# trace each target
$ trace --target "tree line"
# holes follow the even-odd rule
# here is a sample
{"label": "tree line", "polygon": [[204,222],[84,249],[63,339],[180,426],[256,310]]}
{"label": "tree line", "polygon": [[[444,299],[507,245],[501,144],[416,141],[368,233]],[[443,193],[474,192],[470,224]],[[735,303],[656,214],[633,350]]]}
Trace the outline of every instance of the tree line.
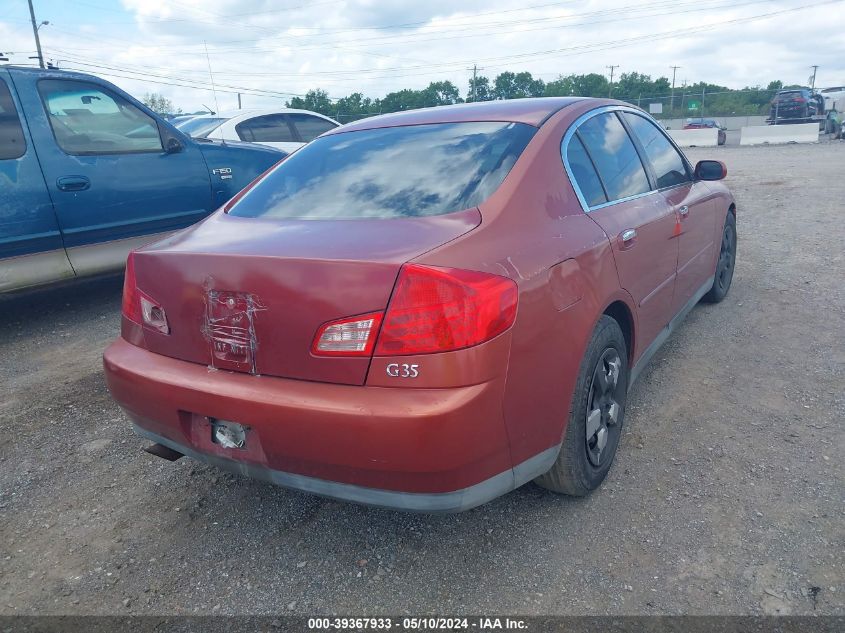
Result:
{"label": "tree line", "polygon": [[475,101],[561,96],[604,97],[609,96],[647,108],[649,103],[662,103],[664,116],[699,116],[752,115],[765,113],[775,92],[784,87],[781,81],[771,81],[766,88],[750,87],[735,89],[704,82],[683,86],[676,86],[673,93],[670,79],[661,76],[655,79],[648,75],[636,72],[622,73],[611,86],[607,77],[598,73],[561,75],[554,81],[545,82],[528,72],[507,72],[499,73],[494,79],[482,75],[469,80],[465,95],[450,81],[432,82],[424,89],[402,89],[374,99],[357,92],[333,101],[324,89],[311,89],[302,97],[294,97],[287,102],[288,107],[316,111],[343,122],[377,114]]}

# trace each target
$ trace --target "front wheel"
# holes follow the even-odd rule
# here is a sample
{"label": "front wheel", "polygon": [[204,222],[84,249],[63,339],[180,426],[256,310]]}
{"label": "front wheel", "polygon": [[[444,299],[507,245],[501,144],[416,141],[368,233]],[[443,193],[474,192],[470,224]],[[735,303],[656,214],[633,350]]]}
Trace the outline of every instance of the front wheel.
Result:
{"label": "front wheel", "polygon": [[732,212],[728,212],[723,231],[719,257],[716,268],[713,285],[708,293],[703,297],[703,301],[710,303],[717,303],[722,301],[729,291],[732,281],[735,265],[737,241],[735,216]]}
{"label": "front wheel", "polygon": [[557,461],[549,471],[534,480],[537,484],[552,491],[577,496],[585,496],[600,485],[609,471],[619,443],[624,418],[628,381],[627,346],[619,324],[609,316],[603,315],[596,326],[581,364],[565,433]]}

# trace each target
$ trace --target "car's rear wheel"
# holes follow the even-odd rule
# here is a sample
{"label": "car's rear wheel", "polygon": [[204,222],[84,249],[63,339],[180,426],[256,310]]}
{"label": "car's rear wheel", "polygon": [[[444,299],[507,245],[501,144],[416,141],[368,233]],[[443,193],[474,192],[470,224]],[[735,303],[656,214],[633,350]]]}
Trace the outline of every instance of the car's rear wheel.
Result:
{"label": "car's rear wheel", "polygon": [[734,271],[736,254],[737,241],[735,217],[733,213],[728,212],[723,231],[719,257],[716,268],[713,285],[708,293],[703,297],[703,301],[710,303],[717,303],[723,300],[730,288]]}
{"label": "car's rear wheel", "polygon": [[565,433],[559,455],[553,467],[534,481],[541,486],[556,492],[583,497],[599,486],[607,475],[619,444],[624,417],[628,382],[627,346],[620,325],[609,316],[603,315],[596,326],[581,364]]}

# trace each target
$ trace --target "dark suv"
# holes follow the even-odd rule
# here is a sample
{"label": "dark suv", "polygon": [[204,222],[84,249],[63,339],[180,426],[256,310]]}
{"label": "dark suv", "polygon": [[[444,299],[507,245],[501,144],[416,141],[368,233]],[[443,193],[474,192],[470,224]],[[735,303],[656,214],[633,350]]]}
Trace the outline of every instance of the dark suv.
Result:
{"label": "dark suv", "polygon": [[806,88],[782,90],[777,93],[771,102],[770,111],[770,118],[774,120],[791,119],[789,120],[807,119],[824,113],[824,102],[821,96]]}

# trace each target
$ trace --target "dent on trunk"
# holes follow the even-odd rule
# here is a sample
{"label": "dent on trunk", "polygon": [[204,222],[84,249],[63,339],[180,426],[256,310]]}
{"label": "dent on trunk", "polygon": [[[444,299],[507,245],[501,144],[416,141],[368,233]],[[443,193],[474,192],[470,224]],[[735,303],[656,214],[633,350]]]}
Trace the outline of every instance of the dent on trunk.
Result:
{"label": "dent on trunk", "polygon": [[215,283],[213,277],[207,277],[203,285],[205,309],[202,331],[204,337],[210,344],[211,367],[218,369],[226,369],[256,373],[255,357],[258,344],[254,324],[255,312],[266,309],[254,294],[214,289]]}

